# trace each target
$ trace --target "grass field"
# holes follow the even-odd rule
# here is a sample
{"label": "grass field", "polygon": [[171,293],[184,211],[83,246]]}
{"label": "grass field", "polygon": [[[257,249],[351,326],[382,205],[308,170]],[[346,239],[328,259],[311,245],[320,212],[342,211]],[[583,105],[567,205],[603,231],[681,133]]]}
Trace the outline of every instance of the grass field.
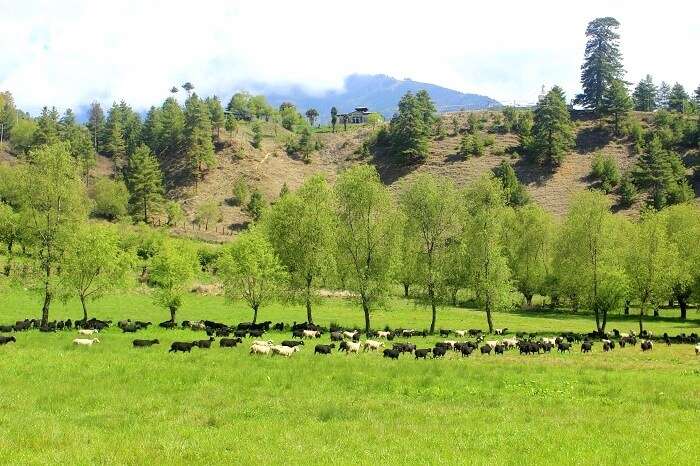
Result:
{"label": "grass field", "polygon": [[[33,331],[17,334],[18,343],[0,347],[0,462],[7,464],[446,464],[698,464],[700,453],[700,362],[689,345],[657,346],[649,354],[632,347],[602,354],[599,344],[592,354],[555,354],[527,357],[514,354],[420,361],[407,356],[392,362],[376,354],[314,356],[310,345],[290,359],[249,356],[247,348],[195,350],[190,354],[167,354],[170,341],[200,339],[204,333],[148,329],[135,338],[159,338],[162,345],[141,351],[131,348],[133,336],[111,328],[100,336],[101,344],[88,348],[72,347],[73,332],[43,334]],[[496,314],[495,323],[519,331],[587,331],[593,328],[592,315],[523,312]],[[164,321],[167,313],[153,306],[148,296],[132,293],[93,304],[96,317]],[[229,322],[249,320],[250,312],[241,304],[231,304],[218,297],[188,296],[178,319],[207,318]],[[426,327],[430,311],[398,298],[373,315],[374,326]],[[37,298],[13,290],[0,297],[0,323],[36,315],[39,307]],[[317,307],[316,320],[325,325],[332,320],[345,325],[361,325],[363,315],[353,303],[330,299]],[[454,328],[486,327],[482,312],[447,307],[439,313],[438,326]],[[669,311],[647,323],[650,330],[673,333],[698,331],[698,314],[693,309],[687,322],[675,320]],[[304,321],[304,311],[299,306],[277,305],[261,310],[261,320]],[[77,304],[55,305],[52,318],[80,317]],[[634,317],[615,316],[609,328],[635,329]],[[419,346],[431,346],[436,338],[416,339]],[[276,342],[289,334],[270,333]]]}

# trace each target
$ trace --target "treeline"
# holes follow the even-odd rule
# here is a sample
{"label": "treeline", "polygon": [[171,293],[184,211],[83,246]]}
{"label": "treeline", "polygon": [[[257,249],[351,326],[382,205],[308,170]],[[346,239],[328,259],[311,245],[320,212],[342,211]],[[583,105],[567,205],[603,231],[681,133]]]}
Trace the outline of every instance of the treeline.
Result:
{"label": "treeline", "polygon": [[[523,303],[530,307],[534,295],[543,296],[552,306],[592,309],[598,330],[604,332],[608,313],[639,304],[641,328],[645,313],[672,299],[678,302],[683,319],[689,303],[697,299],[700,280],[700,211],[689,202],[659,210],[645,209],[637,222],[611,213],[608,198],[596,190],[577,194],[566,217],[559,221],[522,195],[508,163],[461,190],[445,179],[422,174],[406,184],[396,196],[382,184],[374,166],[361,165],[342,172],[333,187],[320,174],[311,178],[294,192],[286,190],[274,205],[260,209],[259,220],[231,243],[216,249],[169,238],[151,227],[89,222],[90,201],[78,161],[72,156],[68,142],[56,142],[30,151],[25,162],[0,170],[0,239],[6,247],[5,275],[43,297],[42,323],[48,322],[51,302],[77,296],[87,317],[88,301],[127,286],[135,269],[154,289],[154,298],[175,318],[189,285],[201,269],[215,274],[229,298],[246,300],[256,320],[258,310],[271,300],[292,298],[305,304],[309,322],[320,287],[353,290],[364,313],[366,328],[371,327],[371,311],[381,305],[397,283],[431,308],[430,331],[436,330],[439,306],[456,302],[459,293],[468,293],[485,313],[491,330],[495,311],[508,310]],[[132,159],[153,157],[148,149],[137,149]]]}

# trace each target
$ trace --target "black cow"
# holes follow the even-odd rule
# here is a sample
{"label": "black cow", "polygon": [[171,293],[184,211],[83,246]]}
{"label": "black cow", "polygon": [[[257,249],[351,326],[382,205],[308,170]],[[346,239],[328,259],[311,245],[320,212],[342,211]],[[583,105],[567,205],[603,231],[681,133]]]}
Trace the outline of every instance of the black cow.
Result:
{"label": "black cow", "polygon": [[474,349],[471,345],[467,344],[463,344],[460,348],[460,351],[463,357],[469,357],[472,353]]}
{"label": "black cow", "polygon": [[398,359],[400,354],[401,353],[397,350],[393,349],[385,349],[383,352],[383,357],[393,359]]}
{"label": "black cow", "polygon": [[504,354],[505,346],[501,344],[497,344],[494,348],[495,354],[499,354],[503,355]]}
{"label": "black cow", "polygon": [[149,347],[155,344],[159,344],[160,343],[158,339],[148,340],[139,339],[135,339],[132,343],[134,347]]}
{"label": "black cow", "polygon": [[222,338],[220,341],[220,347],[229,347],[227,348],[235,347],[240,343],[242,342],[242,338]]}
{"label": "black cow", "polygon": [[489,345],[482,345],[480,349],[481,354],[490,354],[493,348]]}
{"label": "black cow", "polygon": [[282,341],[281,344],[283,346],[291,347],[295,347],[300,345],[304,345],[304,341],[290,340],[284,340],[286,341]]}
{"label": "black cow", "polygon": [[433,354],[433,357],[436,358],[443,357],[446,353],[448,349],[447,347],[441,346],[437,346],[432,350]]}
{"label": "black cow", "polygon": [[429,354],[431,354],[432,350],[433,349],[428,348],[426,349],[416,349],[414,352],[415,358],[417,359],[421,358],[426,359]]}
{"label": "black cow", "polygon": [[209,339],[205,340],[200,340],[193,342],[193,343],[201,349],[207,349],[211,348],[211,345],[214,340],[214,338],[210,337]]}
{"label": "black cow", "polygon": [[332,349],[335,348],[335,344],[331,343],[333,344],[328,345],[324,345],[320,344],[316,345],[314,349],[314,354],[331,354]]}
{"label": "black cow", "polygon": [[187,352],[189,353],[193,347],[197,346],[195,342],[173,342],[171,345],[169,352]]}
{"label": "black cow", "polygon": [[562,353],[565,352],[570,352],[571,344],[567,342],[559,342],[557,346],[558,351]]}

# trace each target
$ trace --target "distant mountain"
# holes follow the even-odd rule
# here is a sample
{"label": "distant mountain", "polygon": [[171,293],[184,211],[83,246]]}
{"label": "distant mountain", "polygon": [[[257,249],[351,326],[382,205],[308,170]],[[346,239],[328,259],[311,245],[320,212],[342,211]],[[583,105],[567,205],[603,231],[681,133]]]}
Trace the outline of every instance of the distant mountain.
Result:
{"label": "distant mountain", "polygon": [[371,111],[378,112],[388,119],[395,113],[399,100],[407,91],[416,92],[423,89],[429,93],[439,112],[478,109],[483,109],[501,105],[498,101],[486,96],[461,92],[432,84],[419,82],[408,79],[400,80],[384,75],[369,75],[353,74],[346,78],[344,89],[337,91],[330,91],[321,95],[313,95],[299,87],[292,87],[283,91],[269,91],[264,92],[271,104],[277,106],[283,102],[288,101],[294,103],[302,113],[309,108],[316,108],[321,115],[322,120],[328,120],[331,107],[335,106],[341,114],[347,112],[359,106],[366,106]]}

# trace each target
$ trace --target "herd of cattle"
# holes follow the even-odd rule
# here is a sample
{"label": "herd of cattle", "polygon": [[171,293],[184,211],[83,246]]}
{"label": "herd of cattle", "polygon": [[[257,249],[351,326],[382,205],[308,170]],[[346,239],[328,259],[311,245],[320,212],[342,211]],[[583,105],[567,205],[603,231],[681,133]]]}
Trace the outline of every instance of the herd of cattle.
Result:
{"label": "herd of cattle", "polygon": [[[591,352],[596,344],[600,344],[604,352],[613,351],[616,347],[639,346],[643,352],[652,350],[656,341],[669,346],[673,343],[693,344],[696,355],[700,355],[700,337],[695,333],[671,336],[666,333],[657,337],[647,330],[637,335],[633,332],[623,333],[614,328],[612,334],[564,332],[555,336],[539,336],[533,333],[517,332],[508,338],[508,328],[495,329],[494,333],[499,339],[486,339],[486,335],[480,329],[456,330],[442,329],[438,332],[444,340],[435,343],[433,347],[419,347],[417,341],[428,336],[428,332],[409,329],[396,329],[371,332],[361,341],[362,333],[356,329],[347,329],[336,327],[326,328],[310,323],[294,323],[290,326],[281,322],[242,323],[232,326],[208,320],[198,321],[184,321],[180,325],[170,321],[159,323],[159,327],[166,329],[187,329],[206,333],[207,338],[190,341],[173,341],[168,352],[191,352],[192,348],[209,349],[217,339],[221,348],[234,348],[243,343],[246,338],[259,338],[271,331],[282,332],[291,331],[291,338],[276,344],[271,340],[251,340],[250,354],[291,356],[305,346],[305,341],[319,339],[328,333],[331,341],[327,344],[314,344],[314,354],[328,355],[337,349],[337,352],[355,353],[380,350],[385,358],[397,359],[403,354],[412,354],[416,359],[441,358],[451,351],[466,357],[476,352],[485,355],[501,355],[510,350],[516,350],[522,355],[549,353],[553,350],[563,353],[570,352],[573,346],[580,344],[580,351],[586,353]],[[43,326],[36,319],[26,319],[11,325],[0,325],[0,332],[4,333],[28,331],[34,329],[44,332],[71,331],[75,329],[79,336],[73,340],[74,345],[89,346],[100,342],[97,334],[112,326],[112,321],[94,319],[55,321]],[[129,320],[119,321],[116,326],[124,333],[136,333],[152,326],[151,322]],[[149,347],[160,343],[158,339],[134,339],[131,344],[136,348]],[[0,336],[0,345],[16,342],[16,336]],[[397,337],[405,341],[393,342]],[[450,339],[451,335],[462,340]]]}

